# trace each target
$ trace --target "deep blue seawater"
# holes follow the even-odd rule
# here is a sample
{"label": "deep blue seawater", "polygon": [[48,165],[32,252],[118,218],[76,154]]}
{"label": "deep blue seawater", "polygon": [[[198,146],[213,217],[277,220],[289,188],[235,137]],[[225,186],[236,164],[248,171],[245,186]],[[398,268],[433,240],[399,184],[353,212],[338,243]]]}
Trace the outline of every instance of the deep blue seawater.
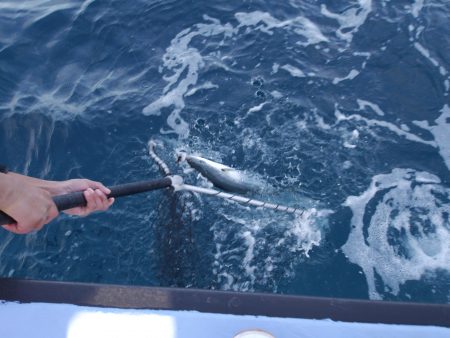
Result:
{"label": "deep blue seawater", "polygon": [[450,301],[450,2],[446,0],[412,0],[168,1],[46,0],[0,1],[0,161],[15,171],[56,181],[84,176],[110,185],[162,176],[148,154],[147,142],[154,138],[160,145],[157,151],[174,172],[182,174],[187,182],[207,187],[209,183],[185,166],[175,164],[175,151],[184,150],[245,170],[263,182],[266,190],[256,198],[308,209],[303,217],[246,207],[210,197],[161,191],[119,199],[109,211],[78,219],[63,215],[39,232],[22,237],[0,231],[0,276],[38,279],[266,292],[340,297],[446,303]]}

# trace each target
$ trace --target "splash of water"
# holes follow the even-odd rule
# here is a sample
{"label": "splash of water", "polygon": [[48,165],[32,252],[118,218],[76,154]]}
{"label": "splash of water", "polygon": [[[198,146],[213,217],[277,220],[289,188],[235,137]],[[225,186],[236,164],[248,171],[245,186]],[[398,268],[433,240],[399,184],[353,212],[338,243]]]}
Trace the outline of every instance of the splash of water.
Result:
{"label": "splash of water", "polygon": [[[236,211],[222,212],[226,226],[221,221],[215,222],[212,228],[216,250],[213,270],[222,288],[243,291],[255,290],[258,284],[273,285],[275,292],[278,282],[271,282],[281,274],[288,278],[293,275],[293,266],[303,259],[308,258],[311,251],[321,244],[322,236],[321,224],[329,214],[329,210],[318,210],[311,208],[302,215],[296,215],[294,219],[287,220],[285,216],[272,214],[270,218],[259,217],[250,219],[236,215]],[[240,242],[239,246],[231,242]],[[240,266],[236,267],[236,262],[240,262]]]}

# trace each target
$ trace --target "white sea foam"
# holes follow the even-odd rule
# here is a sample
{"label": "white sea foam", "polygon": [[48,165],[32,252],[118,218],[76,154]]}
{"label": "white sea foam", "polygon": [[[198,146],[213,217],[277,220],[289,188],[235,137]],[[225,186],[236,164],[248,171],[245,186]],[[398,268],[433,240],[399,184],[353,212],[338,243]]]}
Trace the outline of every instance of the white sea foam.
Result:
{"label": "white sea foam", "polygon": [[393,132],[399,136],[403,137],[411,141],[429,145],[433,147],[437,147],[436,142],[432,141],[425,140],[414,134],[406,131],[392,123],[373,119],[369,119],[357,114],[347,115],[342,114],[336,107],[335,114],[338,123],[341,121],[350,120],[361,121],[370,127],[380,127],[385,128]]}
{"label": "white sea foam", "polygon": [[[364,272],[367,280],[370,299],[381,299],[385,292],[397,295],[402,285],[409,280],[417,280],[426,274],[432,274],[438,270],[450,271],[450,224],[447,216],[450,212],[450,206],[448,202],[450,195],[450,189],[444,188],[440,183],[439,178],[426,172],[418,172],[411,169],[394,169],[391,173],[378,175],[372,178],[371,186],[361,195],[348,197],[344,204],[352,210],[353,216],[351,220],[352,227],[348,240],[342,248],[344,253],[350,261],[360,266]],[[376,275],[380,277],[384,286],[383,288],[376,281]]]}
{"label": "white sea foam", "polygon": [[[45,115],[49,115],[56,120],[69,120],[77,116],[84,115],[88,111],[94,108],[104,109],[105,105],[104,102],[112,103],[116,100],[121,100],[136,94],[140,89],[135,85],[139,78],[127,81],[119,81],[129,76],[129,70],[122,68],[112,70],[104,69],[94,70],[87,72],[85,68],[77,64],[73,63],[60,68],[56,74],[53,81],[48,83],[48,86],[42,86],[30,81],[24,81],[20,82],[17,89],[9,102],[5,102],[0,105],[0,110],[4,110],[6,116],[16,114],[41,113]],[[76,96],[81,96],[83,99],[73,100]],[[98,93],[93,93],[98,89]]]}
{"label": "white sea foam", "polygon": [[68,3],[62,3],[58,4],[52,3],[47,0],[26,0],[24,1],[4,1],[0,2],[0,10],[12,10],[19,11],[23,10],[39,12],[50,7],[56,10],[66,9],[71,8],[75,8],[80,7],[75,3],[72,4]]}
{"label": "white sea foam", "polygon": [[424,0],[415,0],[414,4],[411,7],[411,12],[414,17],[417,18],[424,5]]}
{"label": "white sea foam", "polygon": [[372,0],[357,0],[358,6],[354,6],[348,9],[340,14],[333,13],[327,9],[326,5],[321,4],[321,13],[327,17],[337,20],[340,26],[336,33],[338,37],[351,43],[353,36],[358,30],[361,25],[363,25],[372,9]]}
{"label": "white sea foam", "polygon": [[[330,214],[329,210],[317,210],[312,208],[305,211],[303,215],[296,215],[293,219],[282,214],[272,214],[270,218],[260,217],[244,218],[239,216],[236,211],[228,213],[224,208],[220,214],[227,220],[227,228],[220,221],[211,228],[216,246],[215,260],[213,269],[223,288],[243,291],[254,290],[255,283],[266,283],[273,278],[273,275],[282,272],[285,276],[293,274],[291,264],[302,257],[308,257],[311,250],[321,242],[321,231],[318,225],[318,219],[324,219]],[[278,240],[271,239],[266,235],[273,232],[274,217],[276,219]],[[230,248],[230,237],[242,243],[237,248],[234,243]],[[236,266],[236,262],[242,262],[241,266]],[[235,269],[229,270],[231,265],[235,265]],[[280,256],[286,257],[280,260]]]}
{"label": "white sea foam", "polygon": [[273,91],[272,90],[270,94],[276,99],[280,99],[279,98],[283,97],[283,94],[280,92],[276,90]]}
{"label": "white sea foam", "polygon": [[[446,95],[448,95],[450,90],[450,84],[449,79],[450,79],[448,70],[440,63],[439,63],[437,59],[432,56],[430,51],[427,49],[420,43],[416,41],[414,44],[415,49],[424,57],[434,66],[438,69],[440,75],[444,77],[444,86],[446,91]],[[420,27],[419,28],[416,33],[416,39],[417,39],[421,32]]]}
{"label": "white sea foam", "polygon": [[[143,115],[160,115],[163,108],[171,109],[167,121],[170,130],[163,133],[171,132],[177,134],[182,138],[186,138],[189,134],[188,123],[182,118],[181,113],[185,107],[184,97],[194,95],[197,90],[217,88],[209,82],[196,87],[199,77],[199,73],[211,59],[219,66],[231,71],[225,64],[217,62],[216,51],[208,55],[202,55],[198,49],[191,46],[192,40],[199,37],[208,38],[212,36],[223,36],[224,40],[229,39],[238,34],[241,28],[253,28],[271,35],[275,29],[285,29],[305,38],[307,42],[298,42],[304,45],[315,44],[328,40],[322,34],[317,26],[309,20],[300,16],[289,20],[281,21],[275,18],[268,13],[259,11],[249,12],[250,13],[239,12],[234,15],[239,23],[236,28],[229,23],[223,24],[218,20],[205,15],[204,19],[208,22],[197,24],[178,33],[171,42],[163,57],[163,65],[159,72],[170,73],[170,75],[164,75],[164,79],[167,83],[160,97],[146,106],[143,110]],[[304,76],[303,72],[299,69],[290,65],[286,65],[282,68],[286,70],[296,77]],[[272,72],[277,73],[279,65],[275,63]]]}
{"label": "white sea foam", "polygon": [[[50,114],[56,119],[64,120],[83,113],[87,106],[86,104],[78,104],[68,103],[66,98],[60,96],[53,92],[49,92],[47,91],[39,93],[34,92],[34,90],[24,89],[24,93],[17,91],[11,99],[9,103],[6,103],[0,106],[0,110],[5,110],[8,114],[38,112],[45,112],[46,114]],[[30,99],[30,98],[34,100],[31,104],[25,105],[20,104],[22,99]]]}
{"label": "white sea foam", "polygon": [[280,65],[278,63],[274,63],[272,67],[272,71],[271,74],[276,74],[278,72]]}
{"label": "white sea foam", "polygon": [[303,253],[307,257],[309,257],[309,252],[316,246],[320,245],[321,239],[321,232],[314,224],[314,219],[318,217],[325,217],[332,213],[328,210],[324,210],[318,211],[314,208],[305,211],[301,216],[296,216],[290,227],[287,228],[283,237],[278,243],[278,245],[282,245],[291,238],[293,238],[295,243],[290,249],[290,251]]}
{"label": "white sea foam", "polygon": [[326,123],[322,117],[317,114],[317,112],[314,112],[314,117],[316,121],[317,125],[318,126],[323,129],[325,130],[329,130],[333,127],[331,125]]}
{"label": "white sea foam", "polygon": [[76,14],[78,16],[85,12],[89,6],[93,3],[94,3],[95,0],[84,0],[81,6],[80,7],[80,8]]}
{"label": "white sea foam", "polygon": [[219,86],[209,81],[208,81],[203,84],[202,85],[191,88],[184,96],[186,97],[191,96],[195,94],[200,90],[214,89],[219,88]]}
{"label": "white sea foam", "polygon": [[248,110],[246,115],[251,114],[249,113],[257,112],[261,111],[263,107],[268,103],[266,102],[264,102],[256,106],[252,107]]}
{"label": "white sea foam", "polygon": [[189,45],[193,39],[199,36],[208,37],[217,35],[232,36],[234,28],[229,24],[222,25],[218,20],[206,16],[203,18],[209,22],[207,23],[196,24],[191,28],[186,29],[181,32],[172,40],[163,57],[163,69],[173,73],[169,76],[164,76],[164,79],[168,82],[161,97],[144,108],[142,112],[146,115],[159,115],[162,108],[174,107],[166,120],[171,130],[183,138],[187,137],[189,133],[188,123],[179,115],[185,106],[184,97],[189,91],[197,83],[200,69],[205,65],[203,57],[199,50]]}
{"label": "white sea foam", "polygon": [[255,245],[256,241],[251,232],[249,231],[244,231],[242,234],[243,237],[247,246],[247,249],[243,260],[243,264],[247,275],[250,277],[250,281],[251,285],[253,285],[255,281],[255,276],[254,271],[255,273],[256,266],[252,266],[252,262],[254,258]]}
{"label": "white sea foam", "polygon": [[291,76],[296,77],[305,77],[305,75],[303,72],[303,71],[296,67],[289,64],[287,64],[280,67],[280,68],[288,72]]}
{"label": "white sea foam", "polygon": [[433,58],[431,56],[429,51],[419,43],[415,41],[414,46],[425,58],[427,58],[434,66],[439,67],[439,63]]}
{"label": "white sea foam", "polygon": [[362,110],[367,107],[371,108],[372,110],[380,116],[384,116],[385,115],[378,105],[371,102],[360,99],[357,99],[357,102],[359,106],[359,110]]}
{"label": "white sea foam", "polygon": [[352,149],[357,147],[357,143],[359,139],[359,131],[356,129],[354,129],[351,133],[347,133],[343,136],[344,138],[344,144],[343,142],[344,147]]}
{"label": "white sea foam", "polygon": [[267,34],[272,35],[275,28],[283,28],[293,32],[294,33],[301,36],[306,39],[306,42],[296,42],[299,44],[305,46],[322,42],[327,42],[328,40],[321,32],[319,28],[312,22],[308,19],[302,16],[300,16],[282,21],[273,17],[270,13],[260,11],[248,12],[250,13],[241,12],[234,14],[239,23],[238,28],[245,27],[252,27]]}
{"label": "white sea foam", "polygon": [[434,135],[435,141],[439,150],[441,156],[445,162],[448,169],[450,170],[450,136],[449,132],[450,122],[450,105],[446,105],[441,110],[442,114],[435,120],[435,124],[431,125],[426,121],[414,121],[415,124],[421,127],[430,131]]}
{"label": "white sea foam", "polygon": [[334,78],[333,80],[333,84],[338,84],[340,82],[347,80],[352,80],[361,73],[358,70],[352,69],[347,76],[346,76],[342,78]]}
{"label": "white sea foam", "polygon": [[[445,104],[441,111],[441,114],[434,122],[431,126],[427,121],[412,121],[415,125],[429,131],[434,136],[434,140],[426,140],[411,132],[409,127],[403,124],[400,127],[390,122],[366,118],[358,114],[344,115],[336,106],[335,115],[337,124],[343,121],[351,120],[364,122],[368,127],[373,128],[375,127],[387,129],[401,137],[413,142],[421,143],[439,149],[439,152],[447,167],[450,171],[450,137],[448,133],[450,121],[450,106]],[[362,107],[362,103],[358,102],[361,110]],[[328,129],[331,127],[327,125],[324,129]],[[373,109],[375,108],[369,105]]]}
{"label": "white sea foam", "polygon": [[352,162],[347,160],[347,161],[344,162],[342,166],[343,169],[345,170],[349,169],[353,166]]}

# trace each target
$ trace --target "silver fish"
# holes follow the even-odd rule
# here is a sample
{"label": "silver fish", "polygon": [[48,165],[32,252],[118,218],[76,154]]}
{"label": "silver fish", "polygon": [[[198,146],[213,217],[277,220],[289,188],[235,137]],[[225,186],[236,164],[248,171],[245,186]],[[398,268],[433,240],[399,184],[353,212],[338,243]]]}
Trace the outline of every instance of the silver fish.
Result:
{"label": "silver fish", "polygon": [[260,186],[254,179],[243,172],[222,164],[197,156],[189,155],[185,153],[178,154],[178,161],[186,160],[190,166],[198,171],[218,188],[231,192],[244,193],[260,190]]}

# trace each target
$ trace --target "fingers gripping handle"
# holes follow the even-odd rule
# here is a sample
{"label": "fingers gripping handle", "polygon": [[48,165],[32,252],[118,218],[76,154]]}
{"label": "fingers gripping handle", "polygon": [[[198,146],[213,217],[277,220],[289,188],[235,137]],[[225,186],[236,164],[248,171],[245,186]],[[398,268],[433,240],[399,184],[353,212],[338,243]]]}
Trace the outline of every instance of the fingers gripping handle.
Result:
{"label": "fingers gripping handle", "polygon": [[[155,180],[136,182],[118,185],[110,187],[111,193],[107,197],[109,198],[114,197],[114,198],[136,194],[153,190],[166,188],[172,185],[172,180],[169,176],[165,178]],[[69,194],[56,196],[53,199],[59,211],[70,209],[76,207],[82,206],[86,206],[87,202],[82,191]]]}
{"label": "fingers gripping handle", "polygon": [[[161,179],[128,183],[110,187],[111,193],[106,197],[119,197],[131,195],[164,188],[172,186],[172,177],[166,177]],[[53,200],[59,211],[67,210],[73,208],[88,205],[83,192],[76,192],[62,195],[54,196]],[[0,225],[17,223],[14,219],[0,210]]]}
{"label": "fingers gripping handle", "polygon": [[82,207],[87,205],[87,202],[84,196],[84,192],[73,192],[75,193],[71,193],[62,195],[54,196],[53,199],[54,202],[57,207],[58,211],[68,210],[69,209],[77,207]]}
{"label": "fingers gripping handle", "polygon": [[17,222],[11,217],[2,211],[0,211],[0,225],[11,224],[13,224]]}

